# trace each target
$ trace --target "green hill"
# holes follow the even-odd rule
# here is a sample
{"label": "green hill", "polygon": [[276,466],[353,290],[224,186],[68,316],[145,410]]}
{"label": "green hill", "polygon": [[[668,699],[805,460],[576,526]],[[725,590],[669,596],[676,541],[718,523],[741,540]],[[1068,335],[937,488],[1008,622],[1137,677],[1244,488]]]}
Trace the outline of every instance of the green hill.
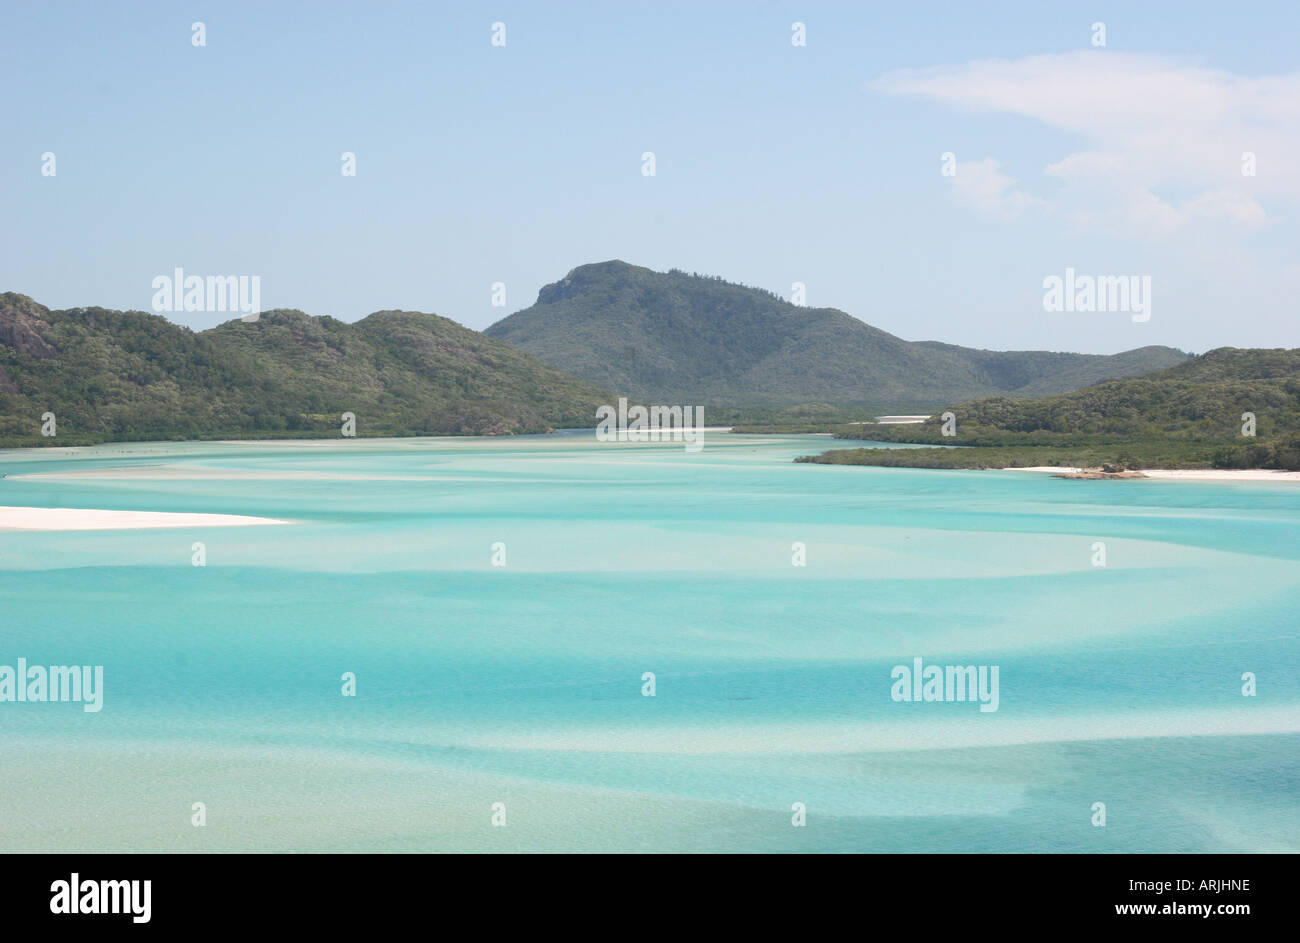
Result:
{"label": "green hill", "polygon": [[[115,440],[339,435],[342,412],[354,412],[358,436],[528,433],[555,427],[593,425],[597,406],[610,400],[609,394],[551,368],[523,352],[436,315],[395,311],[377,312],[354,324],[285,309],[266,312],[255,322],[232,321],[198,333],[153,314],[89,308],[50,311],[22,294],[0,294],[0,445],[73,444]],[[48,410],[57,415],[57,438],[40,437],[41,415]]]}
{"label": "green hill", "polygon": [[[865,449],[827,453],[815,460],[833,463],[906,465],[932,467],[1000,467],[1006,465],[1083,465],[1107,463],[1130,467],[1300,468],[1300,350],[1219,348],[1166,369],[1132,378],[1109,381],[1067,394],[1034,399],[988,398],[948,406],[956,421],[956,436],[943,436],[941,414],[913,427],[866,425],[839,428],[837,437],[917,444],[972,446],[964,449],[886,451]],[[1254,416],[1254,436],[1243,434],[1246,413]]]}
{"label": "green hill", "polygon": [[535,304],[489,327],[485,334],[505,341],[568,373],[641,401],[734,406],[777,406],[811,403],[866,407],[883,411],[927,411],[953,401],[997,394],[1025,396],[1065,392],[1111,378],[1135,375],[1179,363],[1186,355],[1168,347],[1147,347],[1111,356],[1032,351],[994,352],[938,343],[905,341],[834,309],[798,307],[769,292],[678,271],[659,273],[619,261],[577,267],[561,281],[543,287]]}
{"label": "green hill", "polygon": [[[1028,433],[1123,435],[1167,435],[1211,439],[1238,436],[1244,411],[1256,414],[1258,435],[1300,431],[1300,350],[1219,348],[1166,369],[1131,378],[1109,381],[1063,395],[1032,399],[988,398],[950,406],[965,434]],[[941,421],[936,415],[924,425],[937,432]]]}

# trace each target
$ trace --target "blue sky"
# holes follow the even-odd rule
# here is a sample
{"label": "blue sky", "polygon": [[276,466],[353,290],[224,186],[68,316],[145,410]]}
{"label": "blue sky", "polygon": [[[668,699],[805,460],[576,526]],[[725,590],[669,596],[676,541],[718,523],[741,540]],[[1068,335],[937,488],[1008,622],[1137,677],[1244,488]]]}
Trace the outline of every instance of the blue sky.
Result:
{"label": "blue sky", "polygon": [[[4,4],[0,154],[0,290],[19,290],[47,305],[150,309],[153,277],[173,272],[260,275],[263,308],[293,307],[350,321],[384,308],[435,311],[478,329],[533,302],[538,289],[581,264],[615,258],[654,268],[703,272],[788,294],[803,281],[810,306],[833,306],[900,336],[990,347],[1111,352],[1158,342],[1198,352],[1216,346],[1300,346],[1300,243],[1295,222],[1300,199],[1300,3],[1093,3],[907,4],[800,3],[272,3]],[[1070,267],[1082,274],[1152,276],[1152,318],[1139,324],[1123,313],[1043,311],[1043,280]],[[203,328],[230,316],[179,313],[173,319]],[[356,177],[340,174],[342,152],[356,153]],[[1241,175],[1240,154],[1256,153],[1256,176]],[[506,283],[506,307],[491,306],[493,282]],[[806,23],[807,46],[791,45],[793,22]],[[191,45],[192,22],[205,23],[206,47]],[[492,23],[506,23],[506,46],[491,45]],[[641,175],[644,151],[656,154],[656,176]],[[1093,47],[1093,22],[1106,24],[1106,47]],[[55,153],[57,175],[41,175],[43,153]],[[955,154],[957,176],[941,175],[943,153]]]}

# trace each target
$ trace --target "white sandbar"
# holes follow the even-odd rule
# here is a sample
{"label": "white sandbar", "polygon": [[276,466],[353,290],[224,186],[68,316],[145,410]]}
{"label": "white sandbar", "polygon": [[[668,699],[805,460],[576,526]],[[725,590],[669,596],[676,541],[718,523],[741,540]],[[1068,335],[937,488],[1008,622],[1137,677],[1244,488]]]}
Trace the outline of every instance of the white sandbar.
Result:
{"label": "white sandbar", "polygon": [[0,506],[0,530],[48,531],[100,530],[264,525],[288,523],[281,520],[240,515],[92,509],[48,508]]}

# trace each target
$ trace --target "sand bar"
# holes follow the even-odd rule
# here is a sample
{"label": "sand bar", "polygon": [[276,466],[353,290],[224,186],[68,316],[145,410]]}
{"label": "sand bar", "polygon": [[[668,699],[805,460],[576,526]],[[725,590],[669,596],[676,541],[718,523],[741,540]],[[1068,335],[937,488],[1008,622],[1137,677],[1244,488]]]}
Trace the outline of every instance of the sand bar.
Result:
{"label": "sand bar", "polygon": [[43,531],[65,531],[240,526],[284,524],[289,522],[275,519],[227,514],[160,512],[148,511],[0,506],[0,530]]}
{"label": "sand bar", "polygon": [[429,481],[428,476],[394,476],[287,470],[252,470],[180,465],[138,465],[23,473],[7,476],[16,479],[55,479],[154,480],[236,480],[335,481]]}

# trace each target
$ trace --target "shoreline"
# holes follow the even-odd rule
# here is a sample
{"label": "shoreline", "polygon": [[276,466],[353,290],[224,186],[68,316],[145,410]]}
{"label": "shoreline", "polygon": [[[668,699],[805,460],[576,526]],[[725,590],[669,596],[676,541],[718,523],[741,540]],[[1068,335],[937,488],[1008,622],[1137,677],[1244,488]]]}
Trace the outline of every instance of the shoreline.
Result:
{"label": "shoreline", "polygon": [[[1140,477],[1156,480],[1208,481],[1252,481],[1275,482],[1300,482],[1300,471],[1289,471],[1269,469],[1139,469]],[[1027,466],[1023,467],[1008,467],[997,470],[1004,471],[1031,472],[1061,474],[1080,474],[1086,469],[1069,466]]]}
{"label": "shoreline", "polygon": [[151,529],[166,528],[276,525],[290,523],[282,520],[241,515],[223,514],[94,509],[0,506],[0,532],[15,531],[86,531]]}

